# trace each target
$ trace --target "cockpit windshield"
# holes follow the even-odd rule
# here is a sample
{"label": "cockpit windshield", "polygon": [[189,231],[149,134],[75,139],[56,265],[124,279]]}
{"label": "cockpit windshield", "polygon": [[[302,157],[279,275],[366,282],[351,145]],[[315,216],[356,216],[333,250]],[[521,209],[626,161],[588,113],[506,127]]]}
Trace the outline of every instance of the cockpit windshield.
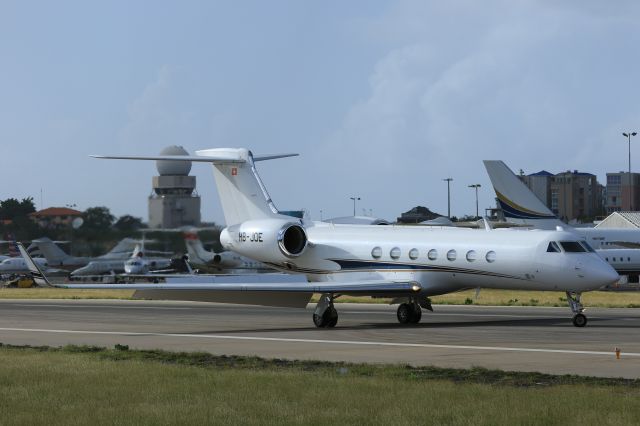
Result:
{"label": "cockpit windshield", "polygon": [[560,241],[560,244],[566,253],[583,253],[588,251],[580,242],[576,241]]}
{"label": "cockpit windshield", "polygon": [[551,241],[548,246],[547,251],[547,252],[556,253],[560,253],[561,251],[561,250],[557,243],[553,241]]}
{"label": "cockpit windshield", "polygon": [[585,241],[580,241],[580,243],[588,252],[595,253],[595,250]]}

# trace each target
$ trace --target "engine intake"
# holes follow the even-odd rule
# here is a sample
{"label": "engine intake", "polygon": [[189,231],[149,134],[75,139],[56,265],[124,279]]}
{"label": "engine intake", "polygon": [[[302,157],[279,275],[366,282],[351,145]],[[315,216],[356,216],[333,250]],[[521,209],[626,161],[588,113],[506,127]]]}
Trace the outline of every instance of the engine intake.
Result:
{"label": "engine intake", "polygon": [[307,238],[305,230],[302,226],[295,224],[286,224],[279,232],[277,237],[280,250],[287,256],[292,257],[297,257],[303,252],[307,244]]}

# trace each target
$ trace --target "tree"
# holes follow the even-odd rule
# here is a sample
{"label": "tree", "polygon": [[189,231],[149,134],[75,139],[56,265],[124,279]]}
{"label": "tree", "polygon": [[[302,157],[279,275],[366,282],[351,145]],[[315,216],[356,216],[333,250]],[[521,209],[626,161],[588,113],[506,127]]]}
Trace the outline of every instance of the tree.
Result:
{"label": "tree", "polygon": [[84,220],[83,228],[89,230],[93,230],[108,231],[111,227],[116,217],[112,215],[107,207],[92,207],[85,210],[82,215]]}
{"label": "tree", "polygon": [[137,230],[143,227],[142,219],[140,218],[129,215],[124,215],[119,218],[114,225],[114,228],[120,231],[125,232],[129,232]]}
{"label": "tree", "polygon": [[35,208],[32,197],[22,199],[21,202],[14,198],[10,198],[2,201],[0,201],[0,220],[14,220],[20,218],[26,218],[28,214],[36,211]]}

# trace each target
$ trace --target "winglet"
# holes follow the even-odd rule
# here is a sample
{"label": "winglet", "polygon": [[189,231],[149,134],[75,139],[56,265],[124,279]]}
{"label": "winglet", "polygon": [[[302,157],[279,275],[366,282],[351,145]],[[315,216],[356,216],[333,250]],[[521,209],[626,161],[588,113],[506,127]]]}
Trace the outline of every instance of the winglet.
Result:
{"label": "winglet", "polygon": [[35,263],[22,244],[18,242],[17,245],[19,250],[27,265],[33,279],[35,283],[41,286],[52,287],[56,287],[50,283],[39,266]]}

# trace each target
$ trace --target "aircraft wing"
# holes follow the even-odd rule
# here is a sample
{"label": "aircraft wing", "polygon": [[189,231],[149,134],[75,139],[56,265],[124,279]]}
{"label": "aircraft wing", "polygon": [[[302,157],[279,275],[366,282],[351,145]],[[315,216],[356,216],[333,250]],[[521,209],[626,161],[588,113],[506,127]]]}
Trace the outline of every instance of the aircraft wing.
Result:
{"label": "aircraft wing", "polygon": [[[134,290],[151,295],[153,292],[164,297],[168,294],[177,293],[168,297],[177,299],[181,296],[178,293],[197,293],[210,292],[214,293],[229,292],[239,294],[264,294],[273,293],[282,295],[287,294],[298,294],[306,296],[315,293],[398,297],[416,294],[421,291],[421,286],[415,281],[366,280],[355,282],[324,282],[308,283],[303,275],[276,274],[232,275],[222,275],[206,277],[194,276],[175,277],[174,282],[153,284],[142,283],[130,284],[103,284],[89,283],[67,284],[54,284],[49,281],[21,244],[18,242],[18,247],[27,264],[35,282],[40,285],[52,287],[71,289],[117,289]],[[234,299],[236,303],[243,303],[243,299]]]}
{"label": "aircraft wing", "polygon": [[245,282],[226,283],[222,282],[217,283],[205,282],[179,283],[163,283],[155,284],[147,283],[125,284],[100,284],[90,283],[68,284],[48,284],[55,287],[70,289],[102,289],[147,290],[171,290],[175,291],[186,290],[239,291],[256,292],[327,293],[335,293],[353,295],[384,295],[393,296],[408,295],[418,293],[422,288],[415,282],[405,282],[385,281],[381,280],[343,283],[308,283],[301,275],[298,282],[291,282],[287,280],[281,283]]}

